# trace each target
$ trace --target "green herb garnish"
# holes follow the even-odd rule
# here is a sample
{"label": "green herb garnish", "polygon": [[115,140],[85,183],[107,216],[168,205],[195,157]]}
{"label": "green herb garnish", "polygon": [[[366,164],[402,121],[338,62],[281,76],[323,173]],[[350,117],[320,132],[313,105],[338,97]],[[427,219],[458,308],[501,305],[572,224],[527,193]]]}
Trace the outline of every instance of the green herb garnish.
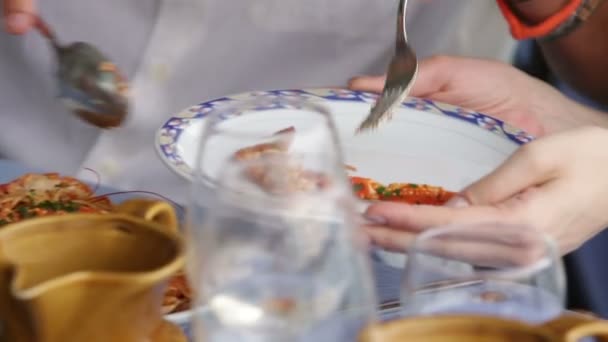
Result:
{"label": "green herb garnish", "polygon": [[28,211],[27,207],[23,206],[19,206],[18,208],[17,206],[17,211],[21,218],[25,218],[30,216],[28,216]]}
{"label": "green herb garnish", "polygon": [[73,202],[66,202],[64,206],[64,210],[68,212],[75,212],[79,210],[80,206],[77,204]]}
{"label": "green herb garnish", "polygon": [[80,206],[77,204],[73,202],[55,202],[46,200],[36,205],[36,209],[37,208],[54,211],[59,211],[74,212],[78,210]]}
{"label": "green herb garnish", "polygon": [[35,206],[38,208],[48,210],[57,211],[59,207],[59,203],[46,200],[46,201],[41,202]]}

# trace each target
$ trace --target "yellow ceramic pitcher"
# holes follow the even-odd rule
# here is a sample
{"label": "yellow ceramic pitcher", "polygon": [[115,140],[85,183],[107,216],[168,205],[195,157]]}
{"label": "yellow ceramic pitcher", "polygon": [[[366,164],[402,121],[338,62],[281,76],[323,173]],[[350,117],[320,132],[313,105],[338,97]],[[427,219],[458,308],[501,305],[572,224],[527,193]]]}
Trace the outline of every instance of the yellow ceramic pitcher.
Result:
{"label": "yellow ceramic pitcher", "polygon": [[12,224],[0,230],[0,342],[129,342],[184,341],[184,337],[178,329],[163,320],[160,310],[166,284],[169,278],[183,266],[184,247],[177,233],[177,220],[173,207],[165,202],[135,199],[119,205],[115,214],[74,214],[36,218]]}
{"label": "yellow ceramic pitcher", "polygon": [[568,313],[552,321],[540,326],[530,325],[522,322],[486,316],[467,315],[414,317],[373,325],[363,331],[358,342],[408,342],[413,341],[436,342],[578,342],[585,337],[596,337],[598,342],[608,341],[608,322],[580,314]]}

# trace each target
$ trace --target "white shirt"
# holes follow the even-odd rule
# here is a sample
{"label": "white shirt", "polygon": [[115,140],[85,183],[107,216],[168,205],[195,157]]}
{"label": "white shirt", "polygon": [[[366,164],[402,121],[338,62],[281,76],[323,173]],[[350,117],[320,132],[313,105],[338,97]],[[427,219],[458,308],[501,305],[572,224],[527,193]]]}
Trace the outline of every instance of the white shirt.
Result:
{"label": "white shirt", "polygon": [[[191,105],[221,96],[254,90],[344,85],[354,75],[383,73],[392,52],[397,0],[56,0],[40,2],[42,16],[52,25],[63,42],[81,40],[93,43],[108,55],[131,80],[133,103],[130,119],[121,128],[101,131],[82,122],[70,114],[55,97],[54,60],[47,43],[34,32],[22,38],[0,33],[0,128],[0,157],[14,159],[36,167],[95,179],[85,168],[95,169],[100,175],[102,183],[121,189],[155,191],[182,202],[188,195],[187,183],[167,169],[155,154],[153,143],[155,131],[168,117]],[[410,0],[408,10],[408,37],[420,58],[436,54],[455,54],[507,60],[514,45],[494,1],[464,0]]]}

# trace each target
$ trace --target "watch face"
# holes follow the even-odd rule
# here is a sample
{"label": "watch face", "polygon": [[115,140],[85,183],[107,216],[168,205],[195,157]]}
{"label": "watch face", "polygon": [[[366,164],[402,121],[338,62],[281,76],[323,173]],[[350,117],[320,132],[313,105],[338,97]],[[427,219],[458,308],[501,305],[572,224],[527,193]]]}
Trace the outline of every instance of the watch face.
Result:
{"label": "watch face", "polygon": [[604,2],[604,0],[583,0],[582,3],[579,8],[576,12],[576,16],[580,19],[584,21],[585,21],[594,13],[598,6]]}
{"label": "watch face", "polygon": [[565,36],[572,32],[587,20],[595,11],[600,4],[604,2],[604,0],[583,0],[580,5],[576,8],[572,14],[556,28],[551,32],[540,39],[546,41],[554,40],[561,37]]}
{"label": "watch face", "polygon": [[[532,0],[516,0],[508,1],[504,0],[498,2],[501,11],[509,24],[512,35],[516,40],[533,39],[537,39],[541,41],[550,41],[564,36],[572,32],[588,19],[605,0],[583,0],[579,3],[574,2],[570,2],[540,22],[535,24],[533,29],[525,23],[523,19],[518,16],[510,5],[512,4],[524,6],[525,3]],[[558,22],[557,26],[553,23]]]}

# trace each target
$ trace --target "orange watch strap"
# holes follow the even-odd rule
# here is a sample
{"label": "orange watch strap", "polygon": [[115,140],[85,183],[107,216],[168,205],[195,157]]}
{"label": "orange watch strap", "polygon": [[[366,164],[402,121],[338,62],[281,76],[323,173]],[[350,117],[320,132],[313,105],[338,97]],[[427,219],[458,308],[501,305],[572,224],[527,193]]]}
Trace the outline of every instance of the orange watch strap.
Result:
{"label": "orange watch strap", "polygon": [[513,37],[518,40],[537,38],[545,36],[549,34],[556,29],[563,23],[571,17],[581,5],[584,0],[572,0],[565,6],[557,12],[542,22],[534,25],[529,25],[521,21],[519,17],[515,14],[507,0],[497,0],[498,5],[510,28],[511,33]]}

